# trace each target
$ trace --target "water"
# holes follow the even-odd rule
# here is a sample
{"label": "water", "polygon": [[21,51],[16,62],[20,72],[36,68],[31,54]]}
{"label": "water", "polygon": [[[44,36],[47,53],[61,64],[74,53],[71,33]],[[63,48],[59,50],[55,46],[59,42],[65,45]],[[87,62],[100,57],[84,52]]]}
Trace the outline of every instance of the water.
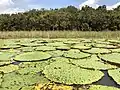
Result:
{"label": "water", "polygon": [[97,82],[93,83],[96,85],[102,85],[115,87],[120,88],[120,85],[119,85],[109,76],[108,71],[101,71],[104,73],[104,77]]}

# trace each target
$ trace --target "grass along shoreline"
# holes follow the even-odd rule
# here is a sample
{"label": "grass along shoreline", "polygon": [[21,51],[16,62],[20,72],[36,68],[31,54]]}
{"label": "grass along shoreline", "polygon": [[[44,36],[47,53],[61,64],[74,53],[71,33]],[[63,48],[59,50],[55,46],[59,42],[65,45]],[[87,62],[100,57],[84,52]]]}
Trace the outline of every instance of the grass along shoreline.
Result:
{"label": "grass along shoreline", "polygon": [[8,31],[2,32],[1,30],[0,35],[0,39],[9,39],[24,38],[92,38],[92,39],[96,38],[100,39],[98,38],[104,39],[102,38],[109,39],[120,39],[120,31],[105,31],[101,32],[87,31],[86,32],[80,31]]}

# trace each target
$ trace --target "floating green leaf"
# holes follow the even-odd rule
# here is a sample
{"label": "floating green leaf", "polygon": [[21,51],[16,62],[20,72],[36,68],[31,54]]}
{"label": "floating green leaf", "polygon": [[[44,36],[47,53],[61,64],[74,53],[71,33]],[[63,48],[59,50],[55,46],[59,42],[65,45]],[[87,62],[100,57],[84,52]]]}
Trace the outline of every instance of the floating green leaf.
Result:
{"label": "floating green leaf", "polygon": [[103,70],[114,69],[118,67],[105,63],[98,58],[97,57],[96,55],[92,55],[91,57],[84,59],[75,60],[71,60],[72,63],[83,68],[94,69]]}
{"label": "floating green leaf", "polygon": [[78,44],[76,46],[75,44],[72,48],[74,49],[85,50],[91,49],[91,47],[86,46]]}
{"label": "floating green leaf", "polygon": [[23,87],[19,90],[35,90],[34,87],[35,86],[26,86],[24,87]]}
{"label": "floating green leaf", "polygon": [[48,59],[52,56],[50,54],[43,52],[29,52],[25,53],[15,56],[14,60],[17,61],[39,61]]}
{"label": "floating green leaf", "polygon": [[1,85],[2,88],[12,88],[17,86],[21,87],[33,85],[39,83],[48,83],[49,82],[43,75],[35,74],[22,75],[15,73],[17,72],[14,72],[6,74],[3,76],[3,81]]}
{"label": "floating green leaf", "polygon": [[56,47],[57,50],[70,50],[70,47],[69,47],[65,45],[63,46]]}
{"label": "floating green leaf", "polygon": [[23,47],[19,49],[23,52],[30,52],[34,51],[35,47]]}
{"label": "floating green leaf", "polygon": [[84,52],[92,54],[97,54],[101,53],[102,54],[111,53],[111,51],[107,49],[97,48],[93,48],[89,50],[83,50],[83,52]]}
{"label": "floating green leaf", "polygon": [[90,54],[85,53],[81,52],[69,51],[64,53],[64,57],[70,58],[77,59],[85,58],[90,56]]}
{"label": "floating green leaf", "polygon": [[14,52],[1,52],[0,55],[0,62],[6,62],[10,61],[13,56],[17,54]]}
{"label": "floating green leaf", "polygon": [[91,85],[89,89],[87,90],[120,90],[119,88],[112,87],[108,86],[96,85]]}
{"label": "floating green leaf", "polygon": [[39,47],[38,47],[34,50],[41,51],[52,51],[56,50],[55,47],[43,46]]}
{"label": "floating green leaf", "polygon": [[120,53],[111,53],[113,54],[109,54],[99,55],[99,57],[105,61],[107,61],[113,63],[120,64]]}
{"label": "floating green leaf", "polygon": [[90,84],[99,80],[104,74],[100,71],[94,70],[90,70],[82,69],[78,67],[71,64],[69,64],[65,62],[54,62],[50,64],[51,65],[46,66],[44,71],[43,72],[47,78],[51,80],[51,81],[67,84]]}
{"label": "floating green leaf", "polygon": [[24,62],[19,64],[19,69],[17,71],[18,73],[23,75],[30,74],[35,74],[42,71],[43,70],[45,66],[49,64],[49,61],[42,61],[38,62]]}
{"label": "floating green leaf", "polygon": [[116,83],[120,85],[120,67],[119,69],[111,70],[108,71],[110,77],[111,76],[114,80],[114,81],[118,82]]}
{"label": "floating green leaf", "polygon": [[53,57],[59,57],[63,55],[64,53],[64,51],[57,50],[55,51],[47,51],[47,53],[48,53]]}
{"label": "floating green leaf", "polygon": [[14,65],[10,64],[12,65],[8,65],[6,66],[0,67],[0,72],[8,73],[12,72],[16,70],[18,70],[18,66],[16,65]]}

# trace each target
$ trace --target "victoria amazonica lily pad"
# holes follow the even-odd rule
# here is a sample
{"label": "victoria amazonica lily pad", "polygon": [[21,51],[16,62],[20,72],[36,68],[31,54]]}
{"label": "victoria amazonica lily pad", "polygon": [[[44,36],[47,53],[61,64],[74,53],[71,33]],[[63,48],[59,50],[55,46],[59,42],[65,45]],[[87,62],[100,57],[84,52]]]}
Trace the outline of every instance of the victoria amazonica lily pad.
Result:
{"label": "victoria amazonica lily pad", "polygon": [[82,45],[80,44],[76,44],[78,45],[75,45],[71,48],[75,49],[84,50],[91,49],[91,47]]}
{"label": "victoria amazonica lily pad", "polygon": [[99,48],[93,48],[89,50],[84,50],[82,51],[87,53],[94,54],[100,54],[98,53],[102,54],[111,53],[111,51],[107,49]]}
{"label": "victoria amazonica lily pad", "polygon": [[64,53],[64,51],[57,50],[55,51],[47,51],[47,53],[48,53],[53,57],[59,57],[63,55]]}
{"label": "victoria amazonica lily pad", "polygon": [[120,90],[119,88],[112,87],[108,86],[96,85],[91,85],[89,89],[87,90]]}
{"label": "victoria amazonica lily pad", "polygon": [[14,52],[0,52],[0,62],[6,62],[10,61],[13,56],[17,54]]}
{"label": "victoria amazonica lily pad", "polygon": [[74,60],[70,60],[72,63],[82,68],[94,69],[103,70],[114,69],[118,67],[105,63],[99,59],[96,55],[92,55],[91,57],[84,59]]}
{"label": "victoria amazonica lily pad", "polygon": [[19,49],[23,52],[31,52],[35,50],[35,47],[23,47]]}
{"label": "victoria amazonica lily pad", "polygon": [[120,85],[120,67],[119,69],[111,70],[108,71],[110,77],[111,76],[114,80],[116,82],[118,82],[116,83]]}
{"label": "victoria amazonica lily pad", "polygon": [[68,51],[64,53],[64,57],[70,58],[77,59],[85,58],[91,56],[90,54],[81,52],[69,51]]}
{"label": "victoria amazonica lily pad", "polygon": [[99,56],[102,60],[106,61],[117,64],[120,64],[120,53],[111,53],[113,54],[109,54],[99,55]]}
{"label": "victoria amazonica lily pad", "polygon": [[61,46],[55,48],[58,50],[70,50],[70,47],[63,45],[65,46]]}
{"label": "victoria amazonica lily pad", "polygon": [[1,67],[0,68],[0,72],[8,73],[12,72],[16,70],[18,70],[18,66],[16,65],[14,65],[10,64],[12,65],[8,65]]}
{"label": "victoria amazonica lily pad", "polygon": [[19,87],[18,86],[20,87],[29,86],[39,83],[48,83],[49,82],[43,75],[35,74],[22,75],[15,73],[17,72],[11,72],[13,73],[4,74],[2,84],[1,82],[1,87],[4,88],[8,88],[8,89],[9,90],[9,88],[12,88],[17,87],[15,86]]}
{"label": "victoria amazonica lily pad", "polygon": [[100,48],[113,49],[119,48],[117,46],[104,44],[96,44],[95,47]]}
{"label": "victoria amazonica lily pad", "polygon": [[23,43],[25,44],[21,44],[21,46],[30,47],[35,47],[40,46],[44,46],[44,44],[31,43]]}
{"label": "victoria amazonica lily pad", "polygon": [[15,45],[11,44],[9,45],[5,45],[0,48],[2,49],[13,49],[20,48],[20,45]]}
{"label": "victoria amazonica lily pad", "polygon": [[29,52],[25,53],[15,56],[14,60],[17,61],[27,61],[25,62],[30,61],[38,61],[45,60],[51,58],[51,55],[47,53],[43,52]]}
{"label": "victoria amazonica lily pad", "polygon": [[43,61],[39,62],[24,62],[19,64],[19,69],[17,71],[18,73],[23,75],[30,74],[34,74],[42,71],[45,67],[45,66],[49,64],[49,61]]}
{"label": "victoria amazonica lily pad", "polygon": [[99,80],[104,75],[101,71],[93,70],[82,69],[78,67],[71,64],[69,64],[65,62],[55,62],[51,63],[52,64],[46,66],[43,72],[44,73],[46,77],[52,81],[61,83],[66,84],[70,84],[68,85],[75,84],[90,84]]}
{"label": "victoria amazonica lily pad", "polygon": [[55,47],[43,46],[39,46],[41,47],[38,47],[34,50],[41,51],[52,51],[56,50]]}

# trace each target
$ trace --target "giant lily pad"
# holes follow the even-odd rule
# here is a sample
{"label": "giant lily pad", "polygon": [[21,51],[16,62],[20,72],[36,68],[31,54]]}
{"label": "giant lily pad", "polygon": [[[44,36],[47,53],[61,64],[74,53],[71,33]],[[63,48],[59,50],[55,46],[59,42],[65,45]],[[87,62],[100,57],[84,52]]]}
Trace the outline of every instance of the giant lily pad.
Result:
{"label": "giant lily pad", "polygon": [[18,70],[18,66],[16,65],[8,65],[6,66],[0,67],[0,72],[8,73],[12,72],[16,70]]}
{"label": "giant lily pad", "polygon": [[81,52],[69,51],[64,53],[64,57],[76,59],[85,58],[90,56],[90,54],[85,53]]}
{"label": "giant lily pad", "polygon": [[3,76],[3,81],[1,85],[2,88],[13,88],[17,86],[21,87],[33,85],[39,83],[48,83],[49,82],[43,75],[35,74],[22,75],[15,73],[17,72],[14,72],[6,74]]}
{"label": "giant lily pad", "polygon": [[114,80],[114,81],[118,82],[116,83],[120,85],[120,67],[119,69],[111,70],[108,71],[110,77],[111,76]]}
{"label": "giant lily pad", "polygon": [[30,52],[34,51],[35,47],[23,47],[19,49],[23,52]]}
{"label": "giant lily pad", "polygon": [[93,48],[89,50],[84,50],[82,51],[87,53],[94,54],[99,54],[99,53],[103,54],[107,53],[111,53],[111,51],[107,49],[97,48]]}
{"label": "giant lily pad", "polygon": [[41,51],[52,51],[56,50],[55,47],[42,46],[40,47],[38,47],[34,50]]}
{"label": "giant lily pad", "polygon": [[16,45],[10,44],[11,45],[6,45],[1,47],[1,49],[13,49],[20,48],[20,45]]}
{"label": "giant lily pad", "polygon": [[19,64],[19,69],[17,71],[18,73],[23,75],[30,74],[34,74],[40,72],[44,69],[45,66],[49,64],[49,61],[43,61],[39,62],[24,62]]}
{"label": "giant lily pad", "polygon": [[51,56],[52,54],[52,57],[59,57],[63,55],[64,53],[64,51],[57,50],[55,51],[47,51],[47,54],[48,52]]}
{"label": "giant lily pad", "polygon": [[44,44],[31,43],[23,43],[25,44],[21,44],[21,46],[30,47],[35,47],[40,46],[44,46]]}
{"label": "giant lily pad", "polygon": [[18,55],[13,59],[16,61],[39,61],[48,59],[52,56],[50,54],[43,52],[29,52],[25,53]]}
{"label": "giant lily pad", "polygon": [[78,67],[71,64],[69,64],[65,62],[54,62],[50,64],[51,65],[46,66],[44,71],[43,72],[47,78],[51,80],[51,81],[67,84],[90,84],[99,80],[104,74],[100,71],[94,70],[90,70],[82,69]]}
{"label": "giant lily pad", "polygon": [[46,44],[47,46],[54,47],[62,46],[67,45],[62,42],[53,42],[55,43],[50,43]]}
{"label": "giant lily pad", "polygon": [[92,48],[87,46],[76,44],[78,45],[75,45],[71,48],[76,49],[83,50],[90,49]]}
{"label": "giant lily pad", "polygon": [[70,50],[70,47],[69,47],[65,45],[63,46],[56,47],[57,50]]}
{"label": "giant lily pad", "polygon": [[13,56],[17,54],[14,52],[0,52],[0,62],[6,62],[10,61]]}
{"label": "giant lily pad", "polygon": [[105,70],[117,68],[118,67],[105,63],[98,58],[97,57],[96,55],[92,55],[92,56],[86,59],[72,60],[71,61],[72,63],[83,68],[96,69],[101,70]]}
{"label": "giant lily pad", "polygon": [[108,86],[96,85],[91,85],[89,89],[87,90],[120,90],[119,88],[112,87]]}
{"label": "giant lily pad", "polygon": [[117,46],[111,45],[101,44],[96,44],[95,47],[100,48],[113,49],[115,49],[119,47]]}
{"label": "giant lily pad", "polygon": [[105,61],[107,61],[113,63],[120,64],[120,53],[111,53],[113,54],[109,54],[99,55],[99,57]]}

